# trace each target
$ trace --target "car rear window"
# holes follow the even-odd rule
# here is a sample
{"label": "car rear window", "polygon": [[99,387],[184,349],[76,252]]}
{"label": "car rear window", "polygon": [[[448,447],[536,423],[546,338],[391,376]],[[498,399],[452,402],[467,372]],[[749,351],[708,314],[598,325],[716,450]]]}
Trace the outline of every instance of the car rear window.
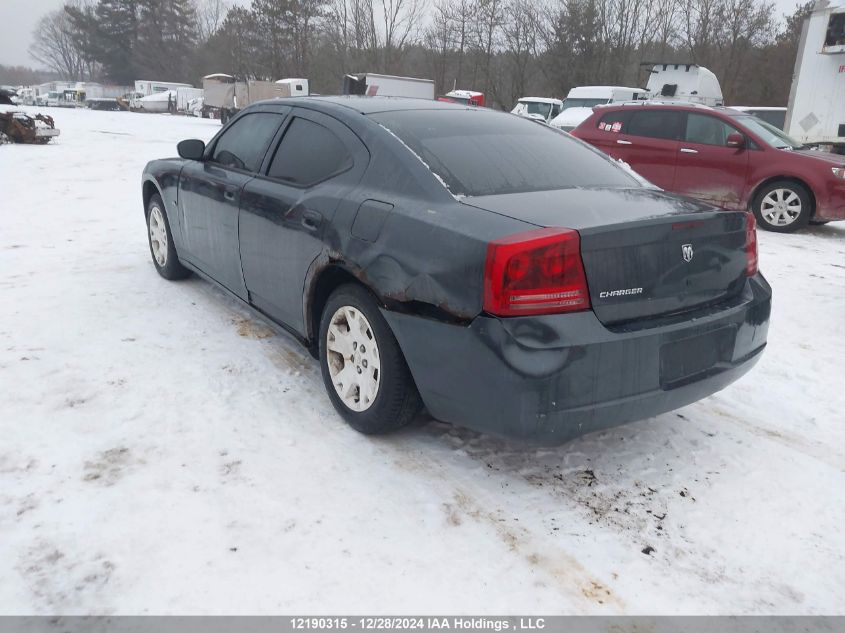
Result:
{"label": "car rear window", "polygon": [[640,187],[639,183],[609,159],[568,136],[545,125],[513,115],[480,110],[417,110],[378,113],[370,116],[401,140],[444,182],[453,195],[478,196],[583,187]]}

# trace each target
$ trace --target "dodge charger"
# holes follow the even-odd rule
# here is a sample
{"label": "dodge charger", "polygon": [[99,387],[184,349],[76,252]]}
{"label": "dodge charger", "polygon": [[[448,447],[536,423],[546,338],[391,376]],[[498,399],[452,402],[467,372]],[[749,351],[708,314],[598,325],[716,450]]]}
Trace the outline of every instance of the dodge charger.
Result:
{"label": "dodge charger", "polygon": [[143,203],[153,264],[163,278],[175,281],[196,272],[294,335],[319,361],[327,394],[339,414],[357,431],[383,434],[408,424],[424,408],[433,418],[490,433],[559,444],[583,433],[665,413],[715,393],[750,370],[766,346],[772,290],[758,270],[754,216],[661,192],[594,148],[555,129],[506,113],[436,101],[370,97],[303,97],[254,103],[228,122],[209,143],[188,139],[178,144],[179,157],[150,161],[143,173]]}

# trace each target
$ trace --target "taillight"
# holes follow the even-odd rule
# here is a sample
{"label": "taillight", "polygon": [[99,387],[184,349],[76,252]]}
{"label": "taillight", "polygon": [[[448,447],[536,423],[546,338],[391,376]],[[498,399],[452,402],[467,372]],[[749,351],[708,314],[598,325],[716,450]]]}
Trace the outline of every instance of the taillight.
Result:
{"label": "taillight", "polygon": [[590,309],[589,293],[580,251],[580,237],[577,231],[569,229],[546,228],[513,235],[492,242],[488,245],[485,269],[485,285],[484,308],[488,313],[501,316],[533,315],[579,311]]}
{"label": "taillight", "polygon": [[746,276],[754,276],[758,271],[758,250],[756,228],[756,218],[750,213],[746,213],[747,220],[746,229],[746,241],[745,245],[746,255]]}

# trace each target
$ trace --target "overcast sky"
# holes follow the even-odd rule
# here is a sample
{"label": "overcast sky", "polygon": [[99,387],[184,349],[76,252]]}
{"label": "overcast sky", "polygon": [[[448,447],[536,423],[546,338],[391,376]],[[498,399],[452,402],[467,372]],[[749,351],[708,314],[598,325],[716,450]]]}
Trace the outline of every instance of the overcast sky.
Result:
{"label": "overcast sky", "polygon": [[[11,65],[38,66],[37,62],[28,55],[28,48],[32,39],[32,32],[38,21],[46,12],[57,9],[63,5],[66,0],[0,0],[0,64]],[[782,13],[791,13],[798,0],[775,0],[778,16]],[[241,4],[247,4],[247,0],[242,0]]]}

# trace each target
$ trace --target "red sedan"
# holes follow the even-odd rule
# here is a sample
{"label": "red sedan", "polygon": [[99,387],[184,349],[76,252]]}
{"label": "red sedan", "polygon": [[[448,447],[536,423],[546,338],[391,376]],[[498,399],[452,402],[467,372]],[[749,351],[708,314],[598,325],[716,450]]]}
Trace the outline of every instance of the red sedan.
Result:
{"label": "red sedan", "polygon": [[729,108],[714,108],[689,104],[644,103],[596,107],[592,115],[571,133],[617,159],[624,161],[643,177],[663,189],[703,200],[728,209],[752,209],[761,228],[781,232],[792,232],[810,223],[825,223],[832,220],[845,220],[845,156],[806,149],[775,127],[757,118]]}

